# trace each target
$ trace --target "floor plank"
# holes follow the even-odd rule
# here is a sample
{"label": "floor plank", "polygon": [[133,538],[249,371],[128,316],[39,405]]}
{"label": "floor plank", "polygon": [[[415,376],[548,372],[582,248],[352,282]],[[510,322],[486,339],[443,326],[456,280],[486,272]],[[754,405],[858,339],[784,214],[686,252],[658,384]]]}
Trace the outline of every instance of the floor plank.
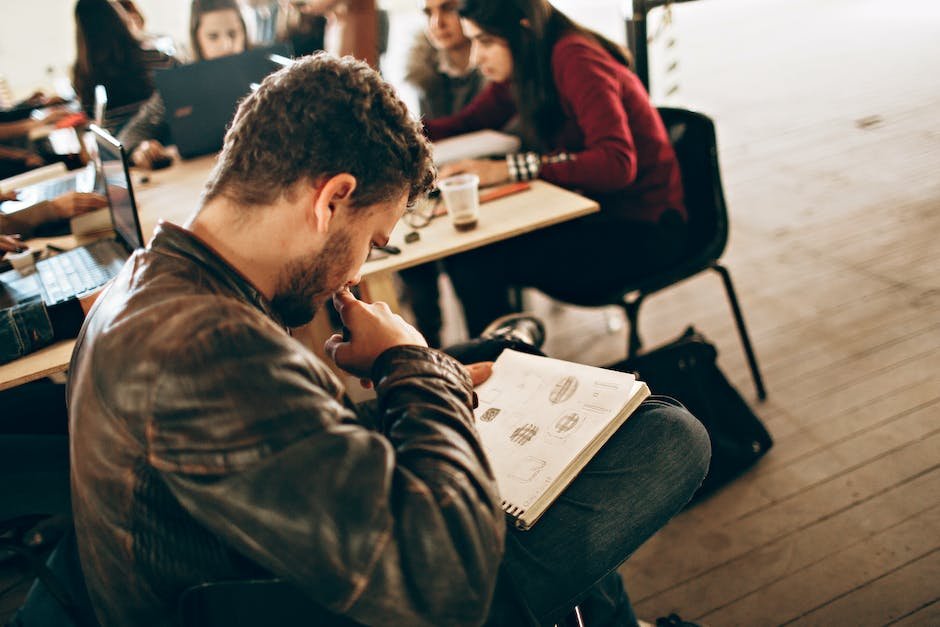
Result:
{"label": "floor plank", "polygon": [[[856,589],[876,579],[884,573],[890,573],[936,551],[940,541],[940,507],[934,507],[874,536],[863,543],[856,544],[828,559],[796,572],[755,592],[725,607],[700,617],[704,623],[726,625],[756,625],[770,616],[775,624],[785,624],[800,617],[805,613],[833,602]],[[922,593],[926,583],[916,587]],[[859,624],[849,620],[842,624]],[[873,610],[873,606],[866,606],[867,611]]]}
{"label": "floor plank", "polygon": [[874,626],[887,624],[934,600],[937,593],[936,586],[940,579],[940,549],[936,549],[930,553],[910,562],[832,601],[790,623],[797,626],[824,626],[838,623],[854,625],[858,627]]}

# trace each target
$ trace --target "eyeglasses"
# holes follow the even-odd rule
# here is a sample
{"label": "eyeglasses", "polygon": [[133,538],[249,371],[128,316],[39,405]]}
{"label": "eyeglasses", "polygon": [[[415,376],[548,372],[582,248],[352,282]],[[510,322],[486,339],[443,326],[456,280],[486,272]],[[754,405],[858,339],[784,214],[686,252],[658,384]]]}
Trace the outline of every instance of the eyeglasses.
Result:
{"label": "eyeglasses", "polygon": [[426,199],[417,201],[413,206],[407,208],[402,218],[407,225],[414,229],[420,229],[426,227],[432,220],[445,214],[439,211],[442,202],[440,191],[436,189],[431,191]]}

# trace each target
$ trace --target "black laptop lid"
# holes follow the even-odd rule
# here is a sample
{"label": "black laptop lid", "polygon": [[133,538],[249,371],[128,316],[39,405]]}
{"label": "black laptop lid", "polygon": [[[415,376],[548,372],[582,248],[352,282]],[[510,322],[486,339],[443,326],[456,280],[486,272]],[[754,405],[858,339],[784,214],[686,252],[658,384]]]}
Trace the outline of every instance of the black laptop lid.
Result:
{"label": "black laptop lid", "polygon": [[88,129],[94,134],[97,150],[95,157],[99,175],[105,183],[105,192],[107,196],[113,225],[118,241],[130,252],[144,246],[143,238],[132,186],[127,155],[121,143],[109,133],[96,125],[91,124]]}
{"label": "black laptop lid", "polygon": [[181,157],[186,158],[217,152],[221,149],[226,129],[234,115],[239,101],[250,92],[252,83],[260,83],[264,77],[282,67],[269,59],[272,54],[290,56],[290,48],[285,43],[273,46],[250,50],[244,53],[172,68],[155,73],[154,80],[166,107],[166,115],[173,140]]}

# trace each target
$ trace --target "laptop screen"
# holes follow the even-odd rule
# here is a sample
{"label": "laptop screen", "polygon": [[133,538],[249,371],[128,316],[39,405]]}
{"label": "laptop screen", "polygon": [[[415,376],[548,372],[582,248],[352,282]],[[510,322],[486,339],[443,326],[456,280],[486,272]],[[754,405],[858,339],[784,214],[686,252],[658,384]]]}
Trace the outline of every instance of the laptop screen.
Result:
{"label": "laptop screen", "polygon": [[185,159],[220,151],[225,134],[240,101],[251,92],[252,85],[260,82],[269,74],[279,69],[281,64],[271,59],[271,55],[289,56],[290,50],[286,44],[253,49],[243,53],[179,66],[154,73],[154,81],[166,108],[166,119],[170,128],[173,140],[181,157]]}
{"label": "laptop screen", "polygon": [[93,124],[88,127],[94,135],[97,147],[97,154],[95,158],[100,178],[106,183],[105,188],[110,208],[113,226],[119,241],[130,251],[144,246],[143,238],[133,192],[127,158],[122,145],[106,131]]}

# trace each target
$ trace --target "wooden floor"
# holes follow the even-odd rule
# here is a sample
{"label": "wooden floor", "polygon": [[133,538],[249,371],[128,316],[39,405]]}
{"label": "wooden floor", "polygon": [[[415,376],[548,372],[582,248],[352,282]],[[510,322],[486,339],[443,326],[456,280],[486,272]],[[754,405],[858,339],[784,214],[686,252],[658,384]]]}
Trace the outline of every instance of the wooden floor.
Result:
{"label": "wooden floor", "polygon": [[[675,17],[681,72],[675,101],[716,118],[725,186],[732,217],[732,241],[725,259],[732,272],[770,394],[768,402],[758,404],[718,276],[704,275],[653,298],[641,310],[641,330],[649,346],[678,335],[690,323],[719,345],[721,367],[751,401],[775,437],[775,447],[754,470],[707,501],[677,517],[621,568],[639,616],[649,619],[672,612],[708,625],[940,625],[940,224],[940,8],[934,0],[882,2],[863,0],[711,0],[677,7]],[[624,331],[608,332],[608,321],[619,322],[618,313],[559,308],[535,294],[527,302],[549,321],[549,353],[602,365],[623,357]]]}
{"label": "wooden floor", "polygon": [[[641,328],[648,345],[671,339],[692,323],[719,346],[721,367],[753,404],[775,437],[775,447],[755,469],[704,503],[680,515],[635,554],[622,569],[639,616],[649,619],[672,612],[708,625],[940,625],[940,213],[940,3],[930,0],[703,0],[674,10],[680,73],[653,80],[678,81],[681,88],[671,102],[705,111],[716,119],[727,196],[732,215],[732,240],[725,259],[732,272],[771,397],[758,404],[718,276],[701,276],[651,299],[641,311]],[[550,353],[599,365],[623,357],[625,330],[607,331],[619,321],[617,312],[560,307],[530,293],[529,305],[548,320]],[[451,315],[448,335],[457,338],[461,330]]]}

